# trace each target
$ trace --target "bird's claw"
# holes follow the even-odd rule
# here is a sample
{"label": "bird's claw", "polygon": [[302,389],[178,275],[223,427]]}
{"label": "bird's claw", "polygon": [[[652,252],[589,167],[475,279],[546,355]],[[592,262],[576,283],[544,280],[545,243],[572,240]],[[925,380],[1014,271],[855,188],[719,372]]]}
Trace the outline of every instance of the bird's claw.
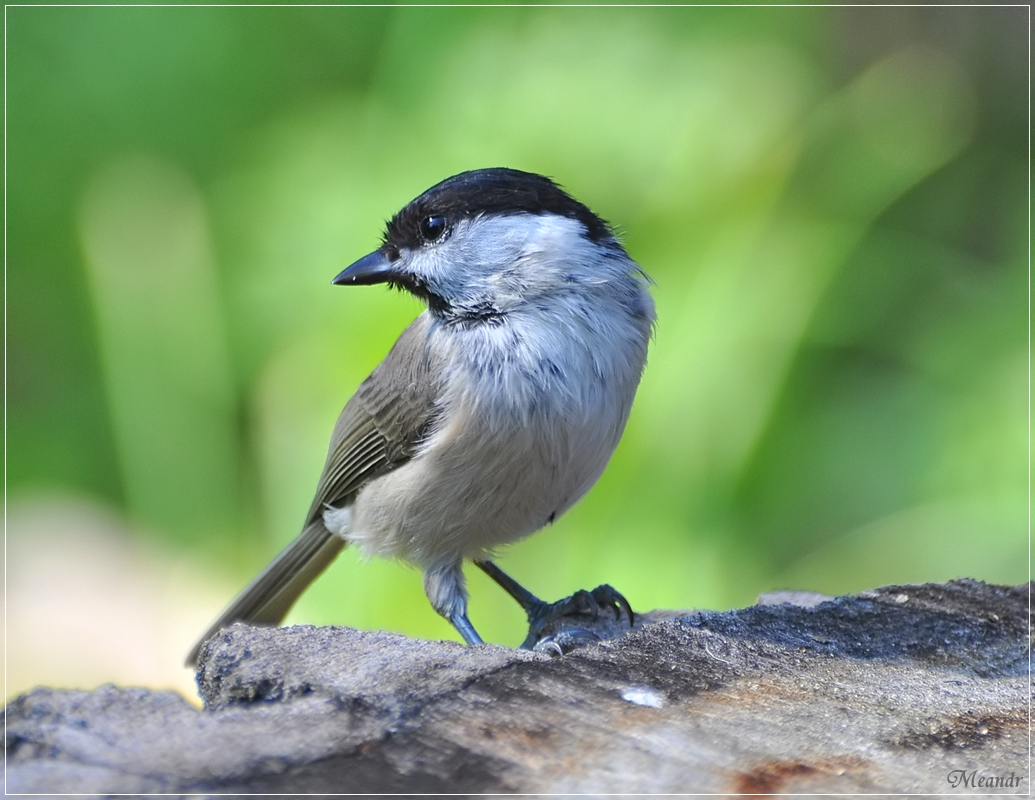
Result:
{"label": "bird's claw", "polygon": [[561,631],[555,634],[547,636],[539,640],[531,649],[535,652],[553,657],[562,656],[580,647],[600,641],[601,639],[598,635],[586,629],[574,628]]}
{"label": "bird's claw", "polygon": [[635,615],[630,605],[624,596],[608,584],[604,584],[591,591],[579,590],[569,597],[554,604],[551,608],[557,616],[567,616],[583,614],[591,614],[594,620],[598,619],[602,608],[608,608],[613,612],[615,621],[619,621],[624,613],[631,627],[635,624]]}
{"label": "bird's claw", "polygon": [[551,604],[540,602],[528,608],[529,632],[522,648],[553,655],[562,655],[584,645],[610,637],[605,632],[603,636],[586,628],[565,625],[565,621],[574,618],[590,618],[594,626],[608,623],[599,623],[601,609],[607,609],[613,613],[615,623],[619,622],[624,614],[631,628],[635,623],[635,614],[625,597],[611,586],[604,584],[590,591],[580,590],[569,597]]}

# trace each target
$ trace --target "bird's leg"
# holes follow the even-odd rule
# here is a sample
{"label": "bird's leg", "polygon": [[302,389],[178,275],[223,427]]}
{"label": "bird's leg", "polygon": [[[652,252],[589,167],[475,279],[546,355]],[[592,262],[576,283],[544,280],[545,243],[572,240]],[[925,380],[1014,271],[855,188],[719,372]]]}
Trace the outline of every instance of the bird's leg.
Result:
{"label": "bird's leg", "polygon": [[557,625],[566,617],[592,617],[593,624],[597,623],[601,607],[613,609],[616,623],[624,613],[629,621],[630,628],[634,624],[635,616],[627,600],[609,585],[602,585],[591,591],[581,590],[569,597],[552,604],[544,602],[523,587],[489,560],[479,560],[474,563],[518,602],[526,612],[529,624],[529,633],[521,648],[560,654],[592,641],[599,641],[603,637],[585,628]]}
{"label": "bird's leg", "polygon": [[482,644],[483,641],[472,625],[465,613],[460,613],[448,618],[450,622],[459,633],[468,645]]}
{"label": "bird's leg", "polygon": [[536,616],[542,614],[549,606],[522,586],[498,567],[494,562],[486,560],[482,561],[476,559],[474,563],[517,601],[526,612],[530,624]]}
{"label": "bird's leg", "polygon": [[431,569],[424,572],[423,580],[425,591],[433,608],[451,623],[468,645],[482,644],[483,641],[467,617],[467,594],[462,569],[462,563],[458,561]]}

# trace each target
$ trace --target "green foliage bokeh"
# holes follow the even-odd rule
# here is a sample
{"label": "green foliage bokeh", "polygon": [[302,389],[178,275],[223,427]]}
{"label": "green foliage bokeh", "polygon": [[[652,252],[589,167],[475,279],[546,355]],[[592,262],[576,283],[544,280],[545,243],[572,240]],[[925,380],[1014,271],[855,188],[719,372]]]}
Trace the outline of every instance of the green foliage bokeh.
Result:
{"label": "green foliage bokeh", "polygon": [[[12,498],[45,488],[85,493],[122,510],[144,535],[163,538],[245,582],[296,532],[310,500],[337,412],[420,306],[397,292],[329,286],[339,269],[377,245],[384,219],[431,184],[464,169],[502,165],[549,174],[612,223],[654,281],[660,324],[626,436],[603,479],[581,504],[550,529],[502,554],[501,565],[546,599],[610,581],[639,608],[732,607],[774,587],[845,593],[880,584],[972,577],[1019,583],[1027,567],[1027,10],[1023,8],[572,8],[11,7],[7,11],[8,488]],[[291,619],[452,636],[422,598],[419,575],[395,564],[362,563],[349,551],[305,597]],[[488,639],[514,645],[523,635],[519,611],[480,575],[472,574],[472,620]]]}

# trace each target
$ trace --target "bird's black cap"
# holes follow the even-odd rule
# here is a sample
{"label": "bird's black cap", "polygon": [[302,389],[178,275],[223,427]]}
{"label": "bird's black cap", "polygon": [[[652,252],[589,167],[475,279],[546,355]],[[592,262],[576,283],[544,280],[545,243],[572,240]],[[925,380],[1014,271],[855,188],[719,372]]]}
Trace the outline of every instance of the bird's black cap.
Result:
{"label": "bird's black cap", "polygon": [[582,224],[590,240],[599,242],[613,239],[613,233],[606,222],[568,194],[550,179],[541,175],[507,168],[488,168],[464,172],[440,182],[409,203],[388,222],[384,243],[390,247],[416,248],[426,240],[421,231],[421,225],[430,217],[441,217],[450,225],[462,219],[480,215],[501,215],[521,213],[540,214],[553,214],[576,220]]}

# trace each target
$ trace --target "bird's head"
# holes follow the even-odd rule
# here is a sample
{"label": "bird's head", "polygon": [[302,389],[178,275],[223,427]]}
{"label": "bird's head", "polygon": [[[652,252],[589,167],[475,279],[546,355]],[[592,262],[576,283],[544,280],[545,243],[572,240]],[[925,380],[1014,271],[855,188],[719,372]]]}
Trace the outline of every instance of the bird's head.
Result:
{"label": "bird's head", "polygon": [[400,210],[387,224],[383,245],[342,271],[332,282],[339,285],[386,283],[408,291],[424,300],[433,314],[459,321],[497,320],[529,304],[549,303],[549,297],[587,287],[598,287],[615,280],[629,281],[631,263],[607,223],[545,176],[504,168],[489,168],[460,173],[432,187]]}

